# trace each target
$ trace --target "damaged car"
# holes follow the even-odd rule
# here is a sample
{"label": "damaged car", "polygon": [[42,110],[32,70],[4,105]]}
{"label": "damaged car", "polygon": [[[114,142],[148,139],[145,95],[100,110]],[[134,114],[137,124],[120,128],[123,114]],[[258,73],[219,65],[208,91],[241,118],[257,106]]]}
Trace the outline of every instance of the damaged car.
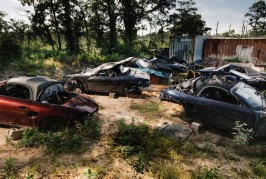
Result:
{"label": "damaged car", "polygon": [[13,78],[0,82],[0,123],[8,125],[24,127],[39,128],[42,130],[53,130],[63,129],[64,127],[81,126],[87,118],[89,118],[98,111],[98,106],[95,100],[87,95],[82,95],[66,92],[62,83],[44,76],[23,76],[19,77]]}
{"label": "damaged car", "polygon": [[[230,70],[226,75],[219,76],[222,78],[233,81],[237,82],[241,81],[249,85],[259,91],[264,91],[266,88],[266,80],[265,78],[255,77],[249,76],[245,74],[234,70]],[[205,80],[209,78],[215,78],[216,76],[217,75],[211,76],[203,76],[205,75],[190,79],[180,82],[179,84],[170,86],[170,89],[173,89],[181,92],[188,93],[193,93],[193,85],[196,85],[199,80],[201,81]]]}
{"label": "damaged car", "polygon": [[238,82],[221,78],[209,78],[205,80],[198,78],[192,85],[193,90],[192,94],[188,94],[175,90],[166,89],[160,92],[160,100],[181,104],[184,108],[186,116],[186,120],[191,121],[198,121],[203,122],[206,126],[211,126],[229,131],[232,131],[235,126],[235,121],[240,121],[240,123],[246,123],[248,128],[253,129],[255,136],[266,136],[266,115],[265,96],[244,82]]}
{"label": "damaged car", "polygon": [[105,63],[93,69],[87,69],[80,73],[76,74],[68,75],[65,80],[65,85],[67,89],[71,91],[79,88],[83,92],[88,92],[111,93],[115,93],[119,95],[137,94],[141,94],[143,88],[150,86],[150,77],[147,73],[129,68],[122,65],[133,58],[128,58],[119,62],[113,62]]}
{"label": "damaged car", "polygon": [[171,78],[172,74],[172,69],[168,67],[161,65],[152,65],[144,60],[142,59],[135,58],[131,58],[130,60],[123,63],[125,67],[129,67],[132,69],[142,71],[146,73],[147,73],[153,77],[157,77],[159,79],[167,79]]}
{"label": "damaged car", "polygon": [[164,66],[171,69],[174,74],[176,75],[180,73],[184,73],[187,72],[188,68],[185,65],[181,64],[180,64],[176,62],[172,59],[160,57],[159,57],[152,59],[147,62],[151,63],[152,65],[163,66]]}
{"label": "damaged car", "polygon": [[202,75],[206,76],[215,75],[226,75],[230,73],[230,70],[234,70],[252,77],[266,77],[266,73],[264,73],[260,67],[256,67],[254,64],[250,63],[231,63],[224,65],[217,68],[215,67],[208,67],[197,71]]}

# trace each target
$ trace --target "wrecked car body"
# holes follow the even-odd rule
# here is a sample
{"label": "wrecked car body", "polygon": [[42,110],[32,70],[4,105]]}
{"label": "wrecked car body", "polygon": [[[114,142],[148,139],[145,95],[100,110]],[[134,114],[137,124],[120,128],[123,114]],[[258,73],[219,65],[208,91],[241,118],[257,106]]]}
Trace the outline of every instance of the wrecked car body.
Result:
{"label": "wrecked car body", "polygon": [[87,95],[80,95],[73,93],[69,93],[64,90],[64,86],[59,82],[50,78],[41,76],[32,77],[28,76],[23,76],[21,77],[13,78],[0,82],[0,123],[14,126],[35,127],[45,130],[55,130],[62,127],[71,126],[82,125],[87,117],[90,117],[98,111],[98,106],[95,100]]}
{"label": "wrecked car body", "polygon": [[149,74],[149,75],[159,77],[157,78],[167,79],[171,78],[172,74],[172,69],[168,67],[161,65],[152,65],[145,61],[146,60],[135,58],[131,58],[131,60],[124,63],[123,63],[125,67],[128,67],[135,70],[139,70]]}
{"label": "wrecked car body", "polygon": [[172,59],[159,57],[157,58],[155,58],[148,61],[149,62],[154,65],[158,65],[165,66],[171,69],[174,74],[184,73],[187,72],[188,68],[184,65],[177,63]]}
{"label": "wrecked car body", "polygon": [[246,123],[248,128],[253,129],[255,136],[266,136],[266,122],[265,99],[263,95],[250,86],[242,82],[237,82],[229,80],[218,78],[213,79],[209,78],[205,80],[198,78],[193,85],[193,94],[187,94],[183,92],[167,89],[160,92],[160,100],[181,104],[184,108],[186,116],[186,120],[191,121],[199,121],[207,125],[229,131],[232,131],[235,126],[235,121],[240,121],[240,123]]}
{"label": "wrecked car body", "polygon": [[[250,76],[247,75],[234,70],[230,70],[228,74],[228,75],[219,76],[219,77],[224,79],[233,81],[237,82],[241,81],[249,85],[259,91],[264,91],[266,88],[266,80],[265,78]],[[196,84],[209,78],[216,78],[217,76],[215,75],[213,76],[199,76],[199,77],[186,80],[176,85],[173,85],[169,88],[171,89],[186,93],[190,94],[193,93],[194,90],[195,92]]]}
{"label": "wrecked car body", "polygon": [[214,75],[226,75],[230,73],[230,70],[234,70],[245,74],[249,76],[266,77],[266,73],[264,73],[261,69],[261,68],[255,66],[254,64],[250,63],[231,63],[224,65],[217,68],[215,67],[210,67],[204,68],[200,70],[197,71],[201,73],[201,75],[207,76]]}
{"label": "wrecked car body", "polygon": [[76,74],[68,75],[65,81],[66,88],[71,91],[77,88],[81,89],[82,92],[89,92],[112,93],[116,93],[120,95],[136,94],[140,94],[145,87],[149,87],[150,83],[150,77],[147,73],[132,69],[123,66],[124,63],[132,59],[132,57],[126,59],[119,62],[115,62],[105,63],[93,69],[88,69],[80,73]]}

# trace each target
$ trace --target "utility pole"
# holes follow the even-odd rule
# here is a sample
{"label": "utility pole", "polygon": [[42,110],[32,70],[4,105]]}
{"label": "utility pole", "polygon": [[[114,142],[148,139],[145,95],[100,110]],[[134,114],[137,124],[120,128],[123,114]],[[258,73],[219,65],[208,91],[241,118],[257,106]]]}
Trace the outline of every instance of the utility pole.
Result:
{"label": "utility pole", "polygon": [[243,37],[245,33],[245,20],[243,20],[242,30],[241,35]]}
{"label": "utility pole", "polygon": [[217,37],[218,33],[219,21],[217,21],[216,30],[216,35]]}
{"label": "utility pole", "polygon": [[231,25],[230,23],[229,28],[228,35],[230,36],[231,29]]}

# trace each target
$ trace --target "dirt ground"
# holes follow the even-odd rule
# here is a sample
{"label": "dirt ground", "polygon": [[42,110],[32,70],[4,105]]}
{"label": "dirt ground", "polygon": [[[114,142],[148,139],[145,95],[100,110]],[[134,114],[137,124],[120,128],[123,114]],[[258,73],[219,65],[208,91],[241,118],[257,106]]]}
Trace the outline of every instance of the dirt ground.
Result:
{"label": "dirt ground", "polygon": [[[125,97],[111,98],[107,95],[90,95],[96,100],[100,106],[99,117],[101,121],[102,135],[106,136],[112,133],[116,130],[115,122],[123,118],[129,124],[133,119],[135,123],[144,123],[156,128],[168,124],[187,124],[176,116],[183,111],[183,107],[176,104],[166,102],[162,102],[165,109],[164,114],[159,118],[153,121],[149,120],[147,121],[141,114],[136,111],[129,109],[129,106],[133,103],[139,104],[151,101],[160,102],[159,97],[159,91],[160,91],[168,86],[152,86],[148,92],[143,92],[142,96],[135,98]],[[6,165],[5,161],[11,157],[16,159],[16,166],[23,175],[21,175],[22,179],[25,175],[25,171],[34,170],[36,178],[48,177],[49,178],[70,178],[74,177],[83,178],[82,173],[85,167],[74,167],[75,169],[70,168],[67,173],[60,173],[63,171],[53,171],[56,170],[60,170],[60,168],[54,169],[54,166],[51,166],[52,170],[50,172],[46,171],[47,169],[38,169],[44,167],[45,167],[45,163],[54,160],[64,166],[67,165],[69,166],[76,165],[72,163],[78,159],[73,159],[74,155],[63,155],[56,159],[50,156],[46,156],[40,148],[27,149],[23,148],[19,148],[14,145],[18,141],[7,141],[7,132],[12,129],[5,126],[0,126],[0,172],[4,170]],[[100,166],[104,168],[112,168],[112,170],[108,171],[105,178],[134,178],[138,176],[146,178],[145,175],[136,173],[133,168],[128,165],[127,162],[119,158],[116,159],[110,163],[107,155],[109,147],[103,136],[103,139],[98,143],[93,145],[90,151],[84,153],[80,156],[80,160],[87,161],[84,163],[91,163],[88,161],[92,161],[93,166]],[[39,168],[35,169],[35,167]]]}
{"label": "dirt ground", "polygon": [[[18,178],[28,178],[32,175],[35,178],[89,178],[87,173],[90,168],[104,173],[103,178],[152,178],[148,172],[144,172],[144,174],[137,173],[123,158],[114,156],[110,153],[110,144],[107,138],[108,135],[113,133],[117,128],[117,121],[123,119],[128,123],[133,121],[136,123],[144,123],[154,128],[160,127],[166,125],[171,125],[178,124],[189,128],[189,124],[182,120],[183,109],[180,105],[168,102],[161,102],[158,97],[161,90],[168,86],[153,85],[150,90],[143,92],[142,96],[135,98],[125,97],[111,98],[107,95],[92,94],[91,96],[97,101],[100,107],[99,114],[102,136],[100,140],[96,142],[92,142],[90,147],[85,151],[80,154],[62,154],[55,156],[44,152],[42,148],[21,148],[16,145],[17,141],[10,141],[6,138],[9,128],[4,126],[0,126],[0,178],[5,178],[4,174],[8,168],[7,160],[11,158],[15,159],[14,165]],[[197,150],[203,151],[201,156],[191,154],[191,156],[185,156],[185,161],[182,165],[186,171],[194,171],[198,168],[204,168],[204,166],[211,166],[216,168],[226,178],[248,178],[253,175],[250,166],[251,162],[261,161],[261,159],[254,158],[248,159],[234,153],[234,148],[230,147],[231,143],[227,137],[220,133],[212,132],[208,130],[201,134],[193,132],[188,140],[193,141],[197,144]],[[160,103],[164,109],[163,114],[157,118],[152,120],[148,120],[137,111],[130,109],[131,103],[144,104],[151,101]],[[185,176],[182,178],[188,178]]]}

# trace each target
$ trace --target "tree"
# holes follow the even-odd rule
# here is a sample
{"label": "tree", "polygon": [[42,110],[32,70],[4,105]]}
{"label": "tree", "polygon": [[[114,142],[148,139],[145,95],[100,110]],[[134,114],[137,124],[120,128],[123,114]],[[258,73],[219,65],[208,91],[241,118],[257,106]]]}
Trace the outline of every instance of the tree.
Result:
{"label": "tree", "polygon": [[246,17],[249,17],[249,24],[252,28],[252,30],[251,34],[254,36],[261,36],[266,35],[266,6],[265,1],[261,0],[252,5],[249,9],[248,13],[245,14]]}
{"label": "tree", "polygon": [[156,12],[167,13],[169,9],[171,9],[175,4],[175,0],[138,0],[140,1],[134,0],[119,0],[120,4],[121,19],[123,20],[125,30],[124,39],[126,43],[130,45],[136,37],[137,33],[137,27],[136,29],[137,24],[141,22],[144,19],[148,19],[152,12]]}
{"label": "tree", "polygon": [[14,31],[14,29],[9,25],[13,23],[5,20],[4,19],[6,15],[4,12],[0,11],[0,67],[4,67],[2,65],[9,61],[10,60],[17,58],[19,58],[21,54],[20,42],[19,41],[20,32]]}
{"label": "tree", "polygon": [[187,0],[183,1],[177,1],[179,8],[175,9],[179,12],[170,16],[170,21],[173,25],[173,26],[170,30],[172,35],[181,35],[186,34],[190,36],[201,35],[205,33],[210,30],[211,30],[211,28],[205,27],[205,22],[202,18],[200,14],[197,14],[197,9],[195,6],[196,3],[192,0]]}

